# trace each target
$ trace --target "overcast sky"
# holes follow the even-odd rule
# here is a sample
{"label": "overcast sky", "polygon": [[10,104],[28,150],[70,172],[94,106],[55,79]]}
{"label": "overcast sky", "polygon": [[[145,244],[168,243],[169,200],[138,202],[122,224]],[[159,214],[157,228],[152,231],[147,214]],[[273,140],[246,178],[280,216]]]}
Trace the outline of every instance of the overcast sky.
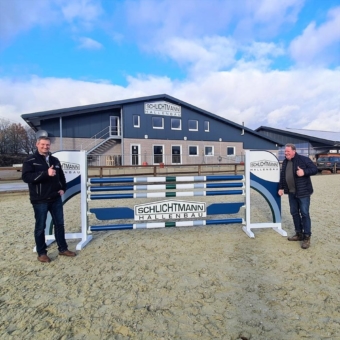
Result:
{"label": "overcast sky", "polygon": [[340,132],[340,0],[110,0],[0,0],[0,117],[25,124],[21,118],[21,114],[165,93],[206,110],[254,129],[260,126],[300,128]]}

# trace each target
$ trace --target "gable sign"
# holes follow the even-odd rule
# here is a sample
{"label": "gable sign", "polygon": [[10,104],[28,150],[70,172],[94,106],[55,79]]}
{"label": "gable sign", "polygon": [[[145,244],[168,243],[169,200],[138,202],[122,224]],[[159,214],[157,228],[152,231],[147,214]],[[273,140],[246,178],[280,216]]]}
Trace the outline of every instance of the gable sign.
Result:
{"label": "gable sign", "polygon": [[145,103],[144,104],[144,110],[145,114],[159,115],[166,116],[172,116],[181,117],[181,107],[177,105],[163,101],[157,101],[159,102]]}

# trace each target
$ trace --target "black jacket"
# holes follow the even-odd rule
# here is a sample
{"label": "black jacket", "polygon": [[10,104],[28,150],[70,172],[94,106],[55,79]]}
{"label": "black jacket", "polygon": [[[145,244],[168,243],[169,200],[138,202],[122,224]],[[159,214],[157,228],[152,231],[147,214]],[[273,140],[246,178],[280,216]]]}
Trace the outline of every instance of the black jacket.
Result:
{"label": "black jacket", "polygon": [[[300,155],[296,153],[292,159],[293,165],[293,174],[295,182],[295,190],[296,188],[295,196],[301,198],[299,197],[303,197],[310,196],[313,192],[313,188],[310,176],[317,174],[318,171],[316,165],[308,157]],[[285,159],[282,164],[282,168],[281,172],[280,177],[279,189],[283,189],[285,194],[289,193],[288,185],[286,181],[286,173],[287,159]],[[298,169],[298,167],[304,171],[304,176],[300,177],[295,174]]]}
{"label": "black jacket", "polygon": [[61,195],[57,192],[60,190],[66,191],[66,179],[59,160],[55,157],[51,155],[49,157],[49,162],[50,164],[56,172],[56,176],[48,176],[48,170],[49,166],[46,161],[45,156],[41,155],[37,151],[32,155],[31,155],[24,161],[22,171],[22,180],[28,184],[31,203],[45,203],[54,201]]}

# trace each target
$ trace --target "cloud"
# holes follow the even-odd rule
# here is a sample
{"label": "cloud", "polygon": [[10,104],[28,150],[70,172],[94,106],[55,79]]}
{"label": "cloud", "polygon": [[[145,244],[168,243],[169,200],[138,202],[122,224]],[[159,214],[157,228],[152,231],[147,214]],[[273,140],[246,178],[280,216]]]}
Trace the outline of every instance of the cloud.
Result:
{"label": "cloud", "polygon": [[128,24],[132,30],[132,33],[137,35],[142,39],[153,37],[153,41],[164,38],[176,36],[189,37],[196,37],[205,34],[209,34],[223,28],[232,18],[233,8],[238,8],[232,2],[220,0],[203,1],[189,0],[184,1],[160,0],[139,0],[135,1],[126,1],[123,7],[118,10],[123,12]]}
{"label": "cloud", "polygon": [[[129,0],[111,5],[115,10],[111,17],[107,13],[103,14],[100,0],[14,0],[10,1],[0,0],[0,4],[7,3],[6,12],[0,11],[0,30],[3,36],[14,36],[39,25],[58,25],[67,22],[67,31],[72,31],[70,37],[79,43],[79,48],[97,50],[103,47],[94,34],[99,32],[89,32],[101,17],[100,28],[106,29],[113,41],[121,43],[137,40],[144,51],[175,62],[183,69],[186,77],[182,80],[150,75],[127,76],[127,86],[113,85],[108,79],[97,82],[89,82],[70,79],[33,77],[25,79],[0,78],[0,116],[21,121],[20,114],[165,93],[231,120],[253,128],[263,125],[278,127],[314,128],[319,126],[326,130],[340,130],[340,122],[338,81],[340,74],[340,68],[328,69],[318,65],[323,60],[324,65],[335,64],[339,52],[336,48],[340,40],[339,25],[340,7],[330,10],[327,21],[318,26],[313,22],[308,25],[300,36],[293,40],[288,51],[298,65],[318,64],[315,68],[287,69],[283,71],[270,69],[274,62],[287,55],[284,43],[268,42],[268,37],[274,37],[282,27],[288,28],[295,24],[304,0],[244,0],[241,7],[237,1],[213,0],[206,1],[188,0],[184,1],[162,0]],[[104,47],[109,51],[108,42]]]}
{"label": "cloud", "polygon": [[265,39],[276,37],[282,28],[286,29],[293,26],[297,21],[299,12],[303,6],[304,0],[271,0],[251,1],[252,0],[242,3],[242,10],[235,17],[236,23],[236,27],[234,32],[234,36],[245,41],[258,38]]}
{"label": "cloud", "polygon": [[24,31],[28,30],[37,25],[46,25],[56,20],[56,14],[52,8],[50,1],[42,0],[32,0],[30,1],[14,0],[9,1],[5,0],[0,0],[0,40],[7,40]]}
{"label": "cloud", "polygon": [[184,1],[162,0],[133,0],[125,2],[123,6],[117,8],[117,12],[123,13],[130,34],[136,37],[140,44],[161,41],[172,37],[197,38],[206,35],[224,34],[227,30],[239,40],[249,41],[256,37],[265,38],[276,36],[280,28],[294,25],[305,0],[243,0],[241,5],[239,1],[212,0],[206,1],[188,0]]}
{"label": "cloud", "polygon": [[10,39],[21,33],[29,30],[37,26],[42,26],[59,25],[64,22],[72,25],[73,30],[75,25],[83,27],[90,28],[92,25],[102,13],[102,9],[98,0],[31,0],[27,1],[19,0],[0,0],[0,39],[8,41]]}
{"label": "cloud", "polygon": [[229,70],[235,67],[239,69],[253,69],[255,68],[264,70],[268,68],[277,57],[285,54],[285,49],[281,46],[273,43],[255,42],[248,44],[239,44],[235,39],[218,36],[206,36],[200,39],[195,39],[173,38],[165,41],[161,44],[152,46],[154,52],[173,60],[182,67],[188,70],[191,78],[196,77],[201,77],[212,72],[224,70]]}
{"label": "cloud", "polygon": [[340,60],[340,7],[336,7],[328,12],[328,20],[318,27],[317,27],[315,22],[311,22],[306,28],[301,35],[294,39],[291,43],[289,49],[292,58],[299,64],[305,65],[308,64],[329,64],[334,63],[339,64]]}
{"label": "cloud", "polygon": [[27,113],[132,98],[163,93],[171,95],[184,101],[238,123],[245,122],[246,126],[255,129],[261,125],[265,125],[279,128],[287,127],[298,128],[320,128],[331,131],[340,131],[340,95],[338,89],[338,80],[340,76],[340,69],[332,70],[321,69],[309,70],[278,71],[242,70],[235,68],[229,71],[213,72],[204,77],[181,81],[174,81],[167,77],[143,76],[127,78],[128,83],[126,87],[103,83],[94,83],[69,79],[43,78],[34,77],[25,81],[15,81],[8,79],[0,79],[0,116],[20,121],[20,114]]}
{"label": "cloud", "polygon": [[303,0],[263,0],[255,3],[251,1],[249,4],[252,6],[252,10],[254,10],[254,20],[258,22],[270,22],[274,21],[276,25],[280,25],[284,22],[292,22],[294,23],[297,19],[298,13],[301,9],[305,1]]}
{"label": "cloud", "polygon": [[96,50],[104,48],[102,47],[104,46],[100,43],[90,38],[86,37],[83,37],[79,38],[79,43],[78,48],[83,49]]}
{"label": "cloud", "polygon": [[222,37],[204,37],[200,39],[191,40],[180,38],[174,38],[164,42],[160,45],[154,47],[156,52],[174,60],[180,65],[189,68],[190,72],[196,76],[206,74],[207,72],[216,71],[227,68],[230,68],[235,62],[236,47],[234,42],[230,39]]}
{"label": "cloud", "polygon": [[87,22],[88,23],[93,21],[97,19],[103,12],[103,11],[98,1],[94,0],[56,0],[57,4],[60,5],[61,11],[64,17],[67,21],[72,22],[79,19],[83,22]]}

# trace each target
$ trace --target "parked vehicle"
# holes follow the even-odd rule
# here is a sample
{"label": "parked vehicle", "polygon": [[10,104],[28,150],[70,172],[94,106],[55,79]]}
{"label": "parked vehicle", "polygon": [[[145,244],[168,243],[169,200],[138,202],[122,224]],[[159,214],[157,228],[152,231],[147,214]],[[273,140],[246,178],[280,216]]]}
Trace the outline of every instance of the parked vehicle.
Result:
{"label": "parked vehicle", "polygon": [[337,171],[335,170],[340,170],[340,155],[328,154],[326,155],[320,155],[318,159],[317,160],[317,167],[319,172],[321,172],[323,170],[328,170],[332,172]]}

